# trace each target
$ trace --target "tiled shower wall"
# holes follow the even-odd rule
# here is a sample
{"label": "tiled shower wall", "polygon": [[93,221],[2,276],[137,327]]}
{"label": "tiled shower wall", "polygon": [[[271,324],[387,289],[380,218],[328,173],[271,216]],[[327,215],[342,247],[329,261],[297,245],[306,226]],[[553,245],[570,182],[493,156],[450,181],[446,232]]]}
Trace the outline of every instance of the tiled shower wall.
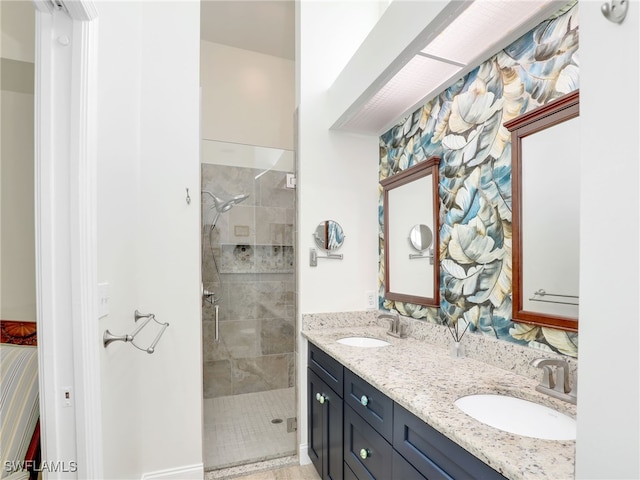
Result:
{"label": "tiled shower wall", "polygon": [[208,398],[284,388],[294,386],[294,339],[295,311],[294,246],[295,190],[285,188],[285,172],[217,165],[202,164],[202,189],[225,199],[241,194],[249,194],[249,198],[220,215],[212,231],[211,224],[215,216],[212,202],[208,194],[203,194],[202,243],[202,275],[205,289],[214,292],[219,311],[219,342],[215,341],[214,305],[208,301],[203,302],[204,397]]}

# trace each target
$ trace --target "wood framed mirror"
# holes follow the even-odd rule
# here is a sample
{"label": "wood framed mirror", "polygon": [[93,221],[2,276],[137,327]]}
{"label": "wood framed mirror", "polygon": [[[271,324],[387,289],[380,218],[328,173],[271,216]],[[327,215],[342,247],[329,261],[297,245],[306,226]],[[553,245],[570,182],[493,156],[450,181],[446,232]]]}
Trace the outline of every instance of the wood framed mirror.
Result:
{"label": "wood framed mirror", "polygon": [[512,321],[572,331],[578,331],[579,280],[579,91],[575,91],[503,124],[511,133],[512,165],[512,219],[513,253],[512,278],[513,286]]}
{"label": "wood framed mirror", "polygon": [[[426,306],[439,307],[440,298],[439,269],[439,233],[438,224],[439,210],[438,179],[439,157],[432,157],[401,172],[381,181],[384,192],[384,265],[385,299]],[[420,232],[420,241],[418,241],[416,232]]]}

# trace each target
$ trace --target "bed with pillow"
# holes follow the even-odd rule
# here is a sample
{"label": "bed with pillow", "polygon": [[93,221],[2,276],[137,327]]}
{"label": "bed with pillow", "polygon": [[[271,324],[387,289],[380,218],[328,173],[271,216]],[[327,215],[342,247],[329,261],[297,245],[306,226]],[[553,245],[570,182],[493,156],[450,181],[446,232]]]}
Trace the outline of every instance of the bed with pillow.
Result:
{"label": "bed with pillow", "polygon": [[36,322],[9,321],[1,320],[0,325],[0,475],[1,480],[24,480],[37,478],[40,459],[39,399],[37,348]]}

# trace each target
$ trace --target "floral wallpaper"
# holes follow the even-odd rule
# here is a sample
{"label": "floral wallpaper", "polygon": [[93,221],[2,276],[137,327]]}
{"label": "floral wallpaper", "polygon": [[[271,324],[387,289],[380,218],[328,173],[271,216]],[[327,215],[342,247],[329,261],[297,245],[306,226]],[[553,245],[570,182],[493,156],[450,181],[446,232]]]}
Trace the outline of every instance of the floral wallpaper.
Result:
{"label": "floral wallpaper", "polygon": [[469,73],[380,137],[380,181],[434,155],[441,158],[439,170],[441,301],[439,309],[384,300],[384,269],[383,202],[382,187],[379,206],[379,280],[381,307],[395,310],[402,314],[434,322],[468,322],[472,331],[546,350],[577,356],[578,338],[576,333],[512,322],[511,148],[510,133],[502,124],[507,121],[563,95],[579,88],[578,23],[578,3],[574,0],[551,17]]}

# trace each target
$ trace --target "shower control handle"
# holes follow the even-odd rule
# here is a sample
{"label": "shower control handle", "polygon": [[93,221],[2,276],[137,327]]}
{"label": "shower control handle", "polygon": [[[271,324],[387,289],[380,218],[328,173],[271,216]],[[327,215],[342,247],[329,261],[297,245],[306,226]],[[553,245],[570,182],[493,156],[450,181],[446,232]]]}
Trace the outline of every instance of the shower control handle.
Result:
{"label": "shower control handle", "polygon": [[215,304],[217,305],[214,305],[214,324],[215,326],[214,339],[216,343],[220,341],[219,334],[219,305]]}

